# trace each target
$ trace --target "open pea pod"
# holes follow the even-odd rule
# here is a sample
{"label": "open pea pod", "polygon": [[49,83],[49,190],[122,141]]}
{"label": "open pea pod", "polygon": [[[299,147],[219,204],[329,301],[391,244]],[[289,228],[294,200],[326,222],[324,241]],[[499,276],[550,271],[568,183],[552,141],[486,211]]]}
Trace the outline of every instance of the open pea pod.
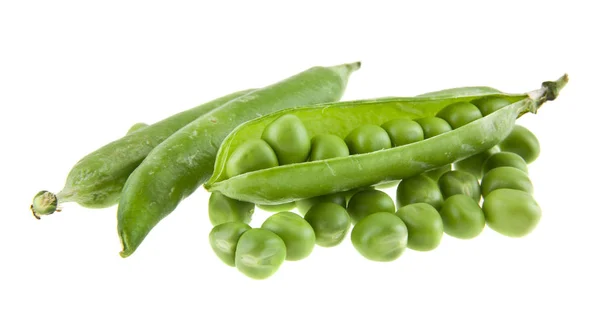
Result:
{"label": "open pea pod", "polygon": [[[516,94],[501,93],[491,88],[476,87],[444,90],[415,97],[404,97],[331,103],[283,110],[242,124],[229,134],[222,144],[218,152],[213,175],[204,186],[209,192],[218,191],[233,199],[267,205],[278,204],[403,179],[465,158],[489,149],[504,139],[512,129],[517,118],[526,113],[536,113],[538,108],[546,101],[555,99],[568,80],[566,75],[556,81],[543,83],[541,88],[530,93]],[[283,115],[292,114],[301,120],[311,137],[320,134],[334,134],[343,138],[356,127],[367,124],[380,125],[390,120],[399,118],[416,119],[435,116],[441,109],[455,102],[468,102],[481,97],[491,95],[507,99],[511,104],[488,115],[448,132],[414,143],[367,153],[273,167],[246,173],[227,178],[226,165],[233,152],[246,140],[259,138],[267,125]]]}

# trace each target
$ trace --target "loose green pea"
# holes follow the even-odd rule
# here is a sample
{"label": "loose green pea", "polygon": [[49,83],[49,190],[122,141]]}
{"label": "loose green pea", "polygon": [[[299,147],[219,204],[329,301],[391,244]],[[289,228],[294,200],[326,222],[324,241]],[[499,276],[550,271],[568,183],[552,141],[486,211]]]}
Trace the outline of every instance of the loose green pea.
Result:
{"label": "loose green pea", "polygon": [[423,174],[428,177],[435,181],[438,181],[441,176],[447,172],[452,170],[452,164],[448,164],[438,168],[424,172]]}
{"label": "loose green pea", "polygon": [[305,215],[305,219],[311,226],[315,232],[316,244],[323,247],[332,247],[340,244],[346,236],[351,224],[350,218],[345,208],[337,204],[326,202],[324,203],[315,204]]}
{"label": "loose green pea", "polygon": [[277,166],[279,165],[277,157],[275,153],[268,143],[260,139],[249,139],[239,146],[231,155],[226,165],[226,172],[228,177],[233,177],[244,173]]}
{"label": "loose green pea", "polygon": [[481,188],[479,182],[475,176],[467,172],[455,170],[446,173],[439,178],[438,183],[442,196],[446,199],[451,196],[460,194],[469,196],[478,204],[481,197]]}
{"label": "loose green pea", "polygon": [[532,194],[534,189],[533,185],[526,173],[518,169],[511,167],[499,167],[489,171],[483,178],[481,184],[481,190],[484,198],[490,193],[495,190],[505,188],[519,190]]}
{"label": "loose green pea", "polygon": [[443,221],[437,210],[429,204],[423,203],[415,203],[400,208],[395,214],[402,220],[406,226],[408,231],[408,248],[419,251],[430,251],[434,249],[440,244],[444,231]]}
{"label": "loose green pea", "polygon": [[454,237],[462,239],[471,239],[479,235],[483,230],[485,226],[485,219],[483,211],[475,201],[471,197],[464,195],[454,195],[446,199],[440,212],[443,221],[444,231],[447,234]]}
{"label": "loose green pea", "polygon": [[445,120],[441,118],[437,117],[427,117],[416,120],[421,126],[423,130],[424,134],[424,138],[427,139],[437,135],[452,131],[451,125]]}
{"label": "loose green pea", "polygon": [[238,241],[235,256],[235,265],[238,270],[247,276],[254,279],[265,279],[273,275],[283,263],[286,258],[286,247],[284,241],[276,234],[266,229],[258,228],[254,228],[248,230],[242,234]]}
{"label": "loose green pea", "polygon": [[412,120],[400,118],[389,121],[381,125],[381,126],[388,134],[394,147],[412,143],[420,141],[424,139],[424,135],[422,127],[416,122]]}
{"label": "loose green pea", "polygon": [[271,216],[265,220],[261,227],[261,228],[269,230],[275,233],[284,241],[286,248],[286,260],[294,261],[303,259],[309,256],[313,250],[316,240],[314,231],[309,223],[296,213],[288,212],[281,212]]}
{"label": "loose green pea", "polygon": [[495,96],[486,96],[472,101],[470,102],[476,106],[477,106],[483,116],[486,116],[500,109],[511,104],[511,102],[501,97]]}
{"label": "loose green pea", "polygon": [[391,197],[384,192],[377,190],[366,190],[354,194],[348,202],[347,211],[351,218],[353,224],[355,224],[362,219],[371,214],[379,212],[384,212],[395,213],[395,204]]}
{"label": "loose green pea", "polygon": [[336,135],[328,134],[324,134],[322,135],[318,135],[312,138],[311,145],[310,160],[314,161],[347,156],[349,155],[349,151],[348,147],[342,138]]}
{"label": "loose green pea", "polygon": [[219,259],[229,266],[234,267],[235,265],[235,253],[239,239],[244,232],[251,229],[249,225],[242,222],[226,222],[228,223],[223,223],[214,227],[209,234],[209,240],[211,247]]}
{"label": "loose green pea", "polygon": [[286,203],[273,205],[255,205],[259,208],[265,211],[274,213],[277,212],[282,212],[289,211],[295,208],[296,204],[295,202],[290,202]]}
{"label": "loose green pea", "polygon": [[443,196],[436,182],[423,174],[419,175],[404,179],[398,185],[396,193],[396,198],[398,207],[416,203],[428,203],[437,209],[441,208],[443,201]]}
{"label": "loose green pea", "polygon": [[503,235],[511,237],[522,237],[532,232],[539,222],[542,212],[540,207],[531,194],[519,190],[507,189],[499,189],[493,191],[484,198],[483,209],[488,226],[495,231]]}
{"label": "loose green pea", "polygon": [[445,107],[437,113],[436,117],[442,118],[448,122],[453,129],[458,128],[483,117],[479,109],[474,105],[470,103],[466,102],[456,102]]}
{"label": "loose green pea", "polygon": [[349,148],[350,154],[358,154],[371,152],[391,148],[392,144],[390,138],[385,130],[379,126],[371,124],[367,124],[358,127],[353,130],[346,136],[345,141]]}
{"label": "loose green pea", "polygon": [[479,180],[483,175],[483,163],[492,155],[500,151],[499,146],[495,146],[485,151],[454,163],[454,169],[462,171],[467,172],[473,175]]}
{"label": "loose green pea", "polygon": [[218,192],[213,192],[209,198],[208,209],[209,219],[213,226],[228,222],[235,222],[250,223],[256,206],[252,203],[249,203],[232,199]]}
{"label": "loose green pea", "polygon": [[367,190],[375,190],[375,187],[373,186],[368,186],[364,187],[361,187],[342,192],[346,198],[346,205],[349,201],[356,193]]}
{"label": "loose green pea", "polygon": [[271,146],[277,156],[278,162],[281,165],[303,162],[307,160],[311,149],[311,140],[307,131],[303,123],[297,116],[290,114],[286,114],[275,120],[266,126],[261,137],[264,140]]}
{"label": "loose green pea", "polygon": [[395,260],[403,253],[407,246],[408,236],[408,231],[406,226],[402,220],[393,213],[383,212],[378,212],[368,216],[357,223],[352,230],[351,236],[351,240],[356,250],[364,257],[372,261],[387,262]]}
{"label": "loose green pea", "polygon": [[313,205],[326,202],[337,204],[345,208],[347,203],[344,193],[333,193],[335,194],[324,195],[296,201],[296,206],[300,214],[306,214]]}
{"label": "loose green pea", "polygon": [[540,144],[536,136],[526,128],[516,124],[511,132],[499,145],[501,150],[515,153],[522,157],[528,164],[536,160],[540,153]]}
{"label": "loose green pea", "polygon": [[515,153],[502,151],[492,155],[484,162],[483,169],[484,174],[495,168],[502,167],[511,167],[516,168],[528,174],[528,167],[526,162],[522,157]]}

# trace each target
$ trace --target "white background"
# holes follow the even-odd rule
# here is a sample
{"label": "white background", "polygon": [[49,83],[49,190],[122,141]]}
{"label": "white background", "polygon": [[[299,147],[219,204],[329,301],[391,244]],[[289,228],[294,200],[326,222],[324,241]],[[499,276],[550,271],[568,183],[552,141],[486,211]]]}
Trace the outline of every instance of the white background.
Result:
{"label": "white background", "polygon": [[[543,328],[598,329],[599,285],[599,236],[597,155],[598,147],[598,89],[597,11],[576,1],[428,2],[411,5],[373,1],[336,3],[303,1],[298,5],[257,2],[127,2],[3,1],[0,7],[0,89],[1,197],[4,207],[0,220],[0,329],[201,329],[230,328],[259,329],[382,328],[539,329]],[[63,212],[36,221],[28,211],[32,196],[41,189],[59,191],[70,168],[85,154],[124,134],[135,121],[150,123],[235,90],[267,85],[315,65],[332,65],[359,60],[364,65],[350,80],[344,100],[389,96],[409,96],[439,89],[469,85],[487,85],[509,92],[522,93],[538,88],[541,82],[569,72],[571,81],[556,102],[545,104],[537,115],[527,115],[518,121],[536,133],[542,145],[541,156],[529,169],[544,216],[537,229],[524,239],[509,239],[487,229],[477,239],[462,241],[446,236],[437,250],[426,253],[408,251],[394,263],[372,263],[359,256],[348,240],[334,249],[317,248],[307,260],[286,263],[267,281],[254,281],[221,263],[213,254],[206,239],[211,227],[207,217],[207,192],[199,190],[153,230],[139,250],[130,258],[122,259],[116,229],[116,207],[94,211],[67,203]],[[267,215],[257,211],[252,224],[258,226]]]}

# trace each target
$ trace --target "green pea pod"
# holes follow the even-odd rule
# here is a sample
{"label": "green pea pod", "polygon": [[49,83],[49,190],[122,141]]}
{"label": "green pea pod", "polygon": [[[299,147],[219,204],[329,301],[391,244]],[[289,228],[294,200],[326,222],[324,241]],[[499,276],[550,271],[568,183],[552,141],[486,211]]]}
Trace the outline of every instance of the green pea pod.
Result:
{"label": "green pea pod", "polygon": [[[544,83],[542,88],[530,93],[516,94],[477,92],[473,96],[461,93],[457,96],[448,96],[443,93],[438,96],[343,102],[289,109],[245,123],[236,128],[227,138],[220,147],[213,175],[204,186],[209,191],[218,191],[231,198],[263,204],[276,204],[349,190],[413,176],[476,154],[497,144],[510,133],[517,118],[527,112],[536,113],[538,108],[547,100],[553,100],[568,81],[566,74],[555,82]],[[259,137],[265,126],[282,115],[294,114],[303,122],[312,137],[318,134],[333,134],[343,137],[359,125],[372,124],[380,125],[387,121],[398,118],[416,119],[434,116],[447,105],[457,102],[468,102],[485,95],[493,95],[507,99],[512,103],[495,112],[448,132],[409,144],[367,153],[274,167],[246,173],[228,178],[224,170],[231,153],[245,140]]]}
{"label": "green pea pod", "polygon": [[187,197],[209,178],[214,168],[215,158],[220,144],[231,131],[244,122],[287,108],[336,101],[341,98],[351,73],[360,67],[360,62],[330,67],[315,67],[275,84],[259,89],[221,107],[187,125],[155,148],[129,177],[123,189],[118,209],[118,231],[123,248],[120,256],[127,257],[133,253],[156,224],[174,210],[181,200]]}
{"label": "green pea pod", "polygon": [[197,118],[230,101],[248,93],[253,90],[245,90],[230,94],[185,111],[178,113],[149,126],[142,128],[140,124],[134,125],[125,136],[106,145],[85,156],[75,164],[68,174],[64,188],[57,195],[47,191],[42,191],[36,195],[31,206],[32,213],[37,218],[54,213],[61,204],[67,202],[76,202],[84,207],[93,208],[102,208],[111,206],[117,203],[126,180],[132,171],[138,166],[151,150],[179,129]]}

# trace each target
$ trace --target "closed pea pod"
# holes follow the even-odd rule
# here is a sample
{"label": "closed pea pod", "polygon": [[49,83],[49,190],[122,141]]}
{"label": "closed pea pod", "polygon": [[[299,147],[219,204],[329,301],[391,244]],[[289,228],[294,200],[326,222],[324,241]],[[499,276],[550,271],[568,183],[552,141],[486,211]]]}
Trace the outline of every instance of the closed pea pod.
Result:
{"label": "closed pea pod", "polygon": [[[242,123],[287,108],[335,101],[341,98],[351,73],[360,67],[359,62],[331,67],[315,67],[272,85],[256,90],[218,108],[190,123],[175,133],[153,150],[128,178],[122,192],[117,213],[118,221],[118,231],[123,249],[120,253],[122,257],[127,257],[135,251],[155,225],[174,210],[180,202],[192,193],[209,178],[214,169],[215,157],[221,143],[229,133]],[[282,201],[278,203],[254,203],[257,204],[281,204],[291,201]],[[259,140],[264,128],[255,138]],[[236,170],[228,174],[239,174]],[[243,199],[227,196],[237,200]]]}
{"label": "closed pea pod", "polygon": [[510,100],[510,105],[458,128],[411,144],[360,154],[281,166],[242,174],[228,179],[222,170],[231,154],[243,141],[261,134],[263,127],[283,114],[293,114],[303,121],[310,135],[331,134],[344,137],[357,127],[367,124],[380,125],[393,119],[402,118],[417,120],[431,118],[447,105],[457,102],[468,102],[486,95],[461,95],[456,97],[436,96],[432,97],[394,98],[334,103],[309,107],[289,109],[251,121],[237,127],[223,143],[218,154],[214,174],[204,186],[208,191],[220,191],[237,199],[263,204],[275,204],[345,191],[411,177],[474,155],[491,148],[504,139],[512,129],[517,118],[528,112],[534,113],[546,100],[555,98],[567,79],[563,77],[556,82],[544,83],[542,89],[526,94],[493,94]]}
{"label": "closed pea pod", "polygon": [[138,122],[131,126],[129,130],[127,131],[126,135],[130,134],[134,132],[149,126],[148,124],[142,122]]}

